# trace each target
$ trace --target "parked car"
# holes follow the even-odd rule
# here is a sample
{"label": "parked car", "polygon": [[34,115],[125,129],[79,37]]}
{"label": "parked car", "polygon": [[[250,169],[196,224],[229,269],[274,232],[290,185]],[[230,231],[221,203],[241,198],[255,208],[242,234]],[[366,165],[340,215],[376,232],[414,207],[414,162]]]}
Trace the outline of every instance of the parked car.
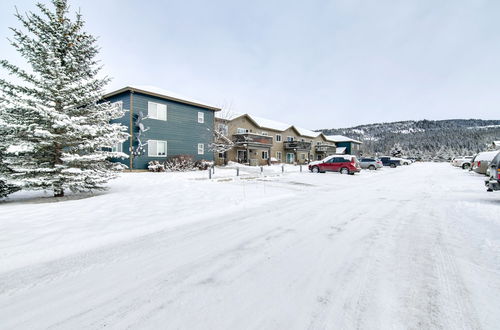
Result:
{"label": "parked car", "polygon": [[483,152],[479,153],[475,156],[471,165],[471,170],[472,170],[477,173],[485,175],[490,164],[495,157],[498,153],[498,151],[489,151],[487,152]]}
{"label": "parked car", "polygon": [[383,167],[382,161],[380,159],[376,158],[361,158],[359,161],[360,167],[363,169],[376,170]]}
{"label": "parked car", "polygon": [[321,160],[312,162],[309,165],[309,170],[314,173],[323,173],[327,171],[339,172],[343,174],[350,174],[352,175],[357,172],[360,172],[361,168],[357,159],[356,156],[350,155],[332,155]]}
{"label": "parked car", "polygon": [[489,169],[490,170],[489,179],[485,181],[485,183],[487,187],[487,191],[493,191],[500,190],[500,152],[498,152],[496,156],[493,159],[490,164]]}
{"label": "parked car", "polygon": [[409,159],[405,158],[393,157],[390,159],[399,160],[400,160],[401,164],[404,165],[409,165],[413,163],[413,161]]}
{"label": "parked car", "polygon": [[382,156],[384,157],[380,157],[380,159],[383,164],[383,166],[388,166],[392,168],[394,168],[401,165],[401,161],[397,159],[391,159],[393,158],[386,156]]}
{"label": "parked car", "polygon": [[475,157],[473,156],[459,156],[452,159],[451,163],[453,166],[460,167],[464,169],[469,169],[471,165],[472,159]]}

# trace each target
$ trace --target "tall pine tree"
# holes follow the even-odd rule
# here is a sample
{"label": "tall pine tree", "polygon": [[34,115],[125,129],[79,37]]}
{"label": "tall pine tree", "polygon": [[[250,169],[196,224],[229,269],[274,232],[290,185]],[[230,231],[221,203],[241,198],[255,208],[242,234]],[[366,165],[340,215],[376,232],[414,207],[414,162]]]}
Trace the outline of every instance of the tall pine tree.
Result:
{"label": "tall pine tree", "polygon": [[65,190],[82,191],[103,189],[105,183],[115,176],[121,165],[108,161],[113,157],[127,157],[122,153],[112,152],[111,148],[127,138],[124,127],[119,124],[112,124],[111,120],[123,116],[123,110],[113,104],[100,102],[109,79],[97,77],[101,68],[96,58],[98,51],[95,37],[83,31],[84,22],[79,12],[72,21],[68,16],[69,7],[66,0],[52,0],[54,12],[41,3],[36,4],[41,13],[15,14],[24,29],[12,28],[14,36],[11,43],[30,66],[32,70],[25,70],[4,60],[0,61],[0,65],[12,75],[17,77],[21,83],[14,83],[0,78],[0,122],[3,122],[2,139],[8,147],[4,148],[2,177],[7,178],[7,184],[13,184],[24,189],[50,189],[56,197],[63,196]]}

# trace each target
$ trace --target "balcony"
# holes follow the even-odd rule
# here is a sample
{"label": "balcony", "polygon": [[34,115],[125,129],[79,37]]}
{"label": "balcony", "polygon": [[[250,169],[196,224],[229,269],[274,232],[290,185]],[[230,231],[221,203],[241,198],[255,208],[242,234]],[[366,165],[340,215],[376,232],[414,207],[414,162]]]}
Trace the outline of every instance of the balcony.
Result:
{"label": "balcony", "polygon": [[316,153],[320,153],[335,154],[336,150],[336,146],[335,145],[327,144],[318,144],[320,145],[316,145]]}
{"label": "balcony", "polygon": [[251,147],[271,147],[273,143],[273,139],[271,136],[267,136],[258,134],[250,133],[244,133],[242,134],[234,134],[233,137],[233,141],[238,145],[245,145],[245,144]]}
{"label": "balcony", "polygon": [[288,150],[301,151],[309,151],[311,148],[311,144],[310,142],[296,141],[286,141],[288,142],[284,142],[284,149]]}

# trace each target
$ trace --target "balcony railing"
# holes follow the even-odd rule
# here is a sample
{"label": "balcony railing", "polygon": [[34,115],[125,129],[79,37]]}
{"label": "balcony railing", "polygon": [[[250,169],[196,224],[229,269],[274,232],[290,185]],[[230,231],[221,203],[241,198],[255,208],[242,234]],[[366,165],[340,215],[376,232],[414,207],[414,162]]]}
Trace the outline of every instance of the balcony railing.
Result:
{"label": "balcony railing", "polygon": [[233,140],[236,144],[241,145],[246,144],[256,146],[264,146],[268,147],[272,146],[273,142],[273,138],[270,136],[266,136],[258,134],[250,133],[244,133],[242,134],[237,134],[233,135]]}
{"label": "balcony railing", "polygon": [[336,149],[336,147],[335,145],[325,144],[318,144],[320,145],[316,145],[316,152],[319,153],[335,153]]}
{"label": "balcony railing", "polygon": [[284,142],[284,148],[288,150],[292,149],[296,150],[305,151],[309,151],[311,148],[311,144],[310,142],[296,141],[287,141],[289,142]]}

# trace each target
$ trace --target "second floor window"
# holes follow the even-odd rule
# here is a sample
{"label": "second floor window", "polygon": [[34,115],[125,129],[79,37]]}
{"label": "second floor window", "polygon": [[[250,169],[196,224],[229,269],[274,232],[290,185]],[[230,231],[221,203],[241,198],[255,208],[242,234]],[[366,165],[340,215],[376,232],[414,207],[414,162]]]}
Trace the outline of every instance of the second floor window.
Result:
{"label": "second floor window", "polygon": [[287,136],[287,141],[289,142],[293,142],[294,140],[295,139],[291,136]]}
{"label": "second floor window", "polygon": [[242,128],[237,128],[237,134],[243,134],[248,133],[248,129]]}
{"label": "second floor window", "polygon": [[148,117],[152,119],[167,121],[167,105],[153,102],[148,102]]}
{"label": "second floor window", "polygon": [[282,140],[282,136],[280,134],[276,134],[276,142],[281,142]]}
{"label": "second floor window", "polygon": [[267,160],[269,157],[268,151],[262,151],[262,158],[263,160]]}
{"label": "second floor window", "polygon": [[227,124],[219,123],[217,128],[219,133],[220,133],[224,136],[228,136],[228,126]]}
{"label": "second floor window", "polygon": [[198,123],[204,123],[204,113],[202,112],[198,112]]}

